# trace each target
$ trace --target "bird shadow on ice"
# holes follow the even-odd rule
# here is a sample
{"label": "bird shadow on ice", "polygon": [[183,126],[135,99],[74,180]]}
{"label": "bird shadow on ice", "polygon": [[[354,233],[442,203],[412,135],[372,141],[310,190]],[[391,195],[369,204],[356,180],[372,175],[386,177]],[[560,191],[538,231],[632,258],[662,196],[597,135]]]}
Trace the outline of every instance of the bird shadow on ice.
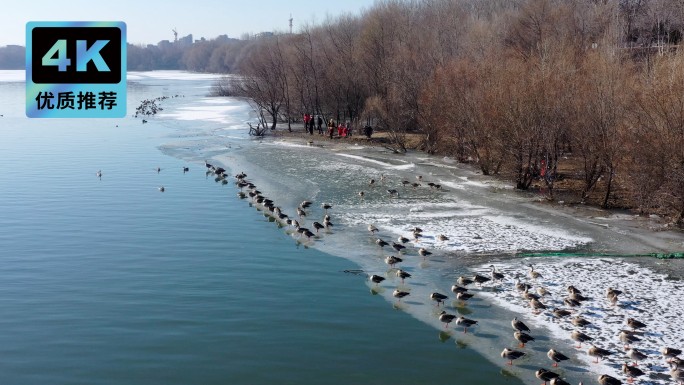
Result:
{"label": "bird shadow on ice", "polygon": [[594,306],[589,306],[585,308],[585,316],[586,316],[597,318],[601,318],[605,316],[601,314],[596,314],[599,312],[606,312],[606,309]]}
{"label": "bird shadow on ice", "polygon": [[572,366],[565,366],[562,368],[566,371],[578,373],[588,373],[591,372],[587,369],[582,367]]}
{"label": "bird shadow on ice", "polygon": [[624,310],[630,310],[639,311],[641,310],[638,306],[642,304],[638,301],[631,301],[629,302],[623,302],[617,305],[619,307]]}
{"label": "bird shadow on ice", "polygon": [[[534,336],[535,340],[534,342],[538,344],[538,343],[542,342],[546,342],[550,341],[550,338],[547,336],[543,335],[539,335],[535,334]],[[544,351],[548,351],[548,349]]]}
{"label": "bird shadow on ice", "polygon": [[423,305],[423,303],[416,301],[406,301],[402,302],[408,305]]}
{"label": "bird shadow on ice", "polygon": [[653,349],[637,349],[648,356],[656,356],[661,354],[661,352],[657,350]]}
{"label": "bird shadow on ice", "polygon": [[492,339],[496,339],[500,337],[494,334],[484,333],[477,332],[472,334],[479,338]]}
{"label": "bird shadow on ice", "polygon": [[500,371],[500,374],[505,377],[510,378],[518,378],[518,375],[512,371],[504,368],[503,367]]}
{"label": "bird shadow on ice", "polygon": [[475,291],[494,293],[504,292],[504,289],[497,287],[487,286],[483,286],[478,288],[479,290],[472,289]]}
{"label": "bird shadow on ice", "polygon": [[523,364],[518,364],[520,365],[515,365],[516,368],[520,368],[529,370],[534,371],[538,370],[540,367],[539,365]]}
{"label": "bird shadow on ice", "polygon": [[547,348],[543,347],[531,347],[530,350],[535,351],[537,352],[546,354],[548,350]]}
{"label": "bird shadow on ice", "polygon": [[664,381],[670,381],[671,377],[668,374],[664,373],[651,373],[649,376],[650,379]]}

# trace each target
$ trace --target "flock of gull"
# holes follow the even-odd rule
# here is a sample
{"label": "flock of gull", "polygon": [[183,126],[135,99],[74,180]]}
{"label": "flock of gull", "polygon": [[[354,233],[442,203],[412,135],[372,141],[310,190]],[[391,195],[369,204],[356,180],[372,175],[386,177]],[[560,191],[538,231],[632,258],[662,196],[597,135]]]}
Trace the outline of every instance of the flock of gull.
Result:
{"label": "flock of gull", "polygon": [[[572,316],[575,311],[547,305],[545,299],[551,295],[549,291],[541,285],[535,288],[531,284],[521,281],[520,274],[516,274],[514,285],[520,296],[527,302],[532,313],[537,315],[544,311],[557,320],[568,320],[575,328],[568,337],[577,343],[575,349],[582,349],[582,344],[589,344],[587,354],[595,359],[595,363],[612,356],[618,356],[618,352],[596,346],[592,337],[584,332],[592,326],[592,322],[579,315]],[[624,346],[624,355],[633,363],[623,363],[620,370],[631,384],[636,378],[648,374],[646,370],[639,367],[638,363],[648,358],[647,354],[635,347],[647,332],[648,325],[630,316],[625,322],[625,326],[616,336]],[[504,274],[491,265],[489,276],[477,274],[467,277],[461,275],[450,289],[461,306],[465,306],[466,302],[476,295],[469,289],[469,285],[496,285],[505,279]],[[527,344],[532,343],[536,340],[530,328],[515,316],[511,322],[513,338],[518,342],[518,350],[507,347],[499,354],[512,366],[514,361],[535,354],[530,351],[524,350]],[[660,352],[670,367],[669,375],[677,384],[684,384],[684,361],[680,356],[683,350],[671,347],[661,347]],[[581,307],[583,302],[593,299],[583,295],[579,288],[571,285],[566,288],[567,294],[561,301],[568,309],[575,309]],[[479,321],[448,313],[444,310],[438,313],[438,317],[447,329],[452,322],[463,328],[464,333]],[[541,367],[534,375],[541,380],[552,385],[564,385],[569,384],[560,374]],[[546,354],[554,368],[571,358],[562,353],[558,347],[553,347]],[[605,292],[607,302],[612,306],[618,306],[622,291],[609,287]],[[613,385],[622,384],[622,380],[607,374],[602,374],[597,378],[599,385]],[[439,307],[449,299],[448,295],[433,291],[429,297]],[[393,296],[399,299],[411,295],[409,291],[397,289],[393,290]],[[535,282],[543,276],[530,265],[529,278]],[[371,275],[369,279],[377,285],[385,281],[385,277],[378,275]],[[402,279],[402,285],[409,274],[400,269],[396,269],[396,275]],[[392,267],[401,260],[390,255],[385,261]],[[370,224],[369,231],[376,232],[376,228]]]}
{"label": "flock of gull", "polygon": [[[322,221],[312,221],[313,230],[302,226],[311,214],[312,202],[304,200],[296,209],[296,216],[290,217],[272,200],[263,195],[254,183],[248,180],[246,173],[242,172],[234,176],[240,199],[250,199],[255,206],[283,226],[291,226],[299,239],[311,240],[322,230],[329,232],[334,225],[328,212],[333,206],[328,203],[321,203],[324,214]],[[521,280],[521,274],[516,274],[515,287],[535,315],[544,312],[559,320],[567,320],[576,328],[569,337],[578,344],[575,348],[581,349],[583,344],[589,344],[587,352],[596,362],[619,353],[593,344],[593,338],[585,333],[585,329],[591,326],[591,322],[579,315],[572,316],[574,311],[563,308],[552,308],[546,300],[551,293],[540,284],[536,287]],[[648,325],[634,318],[628,318],[624,329],[620,331],[618,338],[624,344],[625,354],[633,363],[622,363],[622,372],[629,383],[648,373],[637,365],[648,356],[632,345],[637,345]],[[381,285],[388,275],[393,275],[400,279],[402,284],[413,275],[397,266],[405,260],[409,238],[401,236],[395,241],[388,241],[377,236],[381,231],[371,223],[367,229],[375,239],[375,244],[383,250],[388,245],[395,253],[384,258],[384,262],[391,268],[385,275],[369,274],[369,280],[376,286]],[[471,277],[461,276],[451,288],[454,297],[462,307],[476,295],[469,287],[473,285],[497,285],[507,278],[491,264],[489,275],[475,274]],[[510,366],[514,361],[533,354],[524,348],[535,341],[534,332],[522,321],[516,317],[511,322],[513,338],[518,342],[518,350],[507,347],[500,353]],[[477,325],[477,320],[451,314],[447,312],[445,303],[451,296],[438,292],[432,292],[428,297],[439,308],[444,308],[437,314],[446,329],[453,323],[467,333],[468,329]],[[671,347],[663,347],[660,352],[670,367],[669,376],[679,384],[684,384],[684,363],[680,357],[682,350]],[[579,288],[571,285],[566,288],[567,294],[562,300],[565,308],[575,309],[591,298],[586,297]],[[569,384],[559,373],[541,367],[535,374],[544,384],[559,385]],[[546,353],[554,368],[571,358],[561,352],[560,347],[553,347]],[[227,185],[226,170],[206,162],[207,175],[216,175],[216,181]],[[614,306],[619,302],[622,291],[608,287],[606,291],[606,301]],[[598,378],[599,385],[613,385],[622,384],[622,380],[602,373]],[[526,275],[535,283],[542,278],[542,274],[531,265]],[[392,294],[399,302],[411,292],[396,286]],[[411,231],[415,243],[423,236],[423,229],[414,227]],[[425,260],[433,253],[425,248],[419,248],[416,253]],[[402,186],[417,188],[423,177],[417,176],[418,182],[403,181]],[[399,195],[396,189],[387,189],[390,198]],[[447,236],[440,234],[435,238],[442,242],[448,240]],[[440,189],[439,184],[427,183],[431,188]],[[370,179],[369,186],[374,187],[376,180]],[[357,194],[364,200],[365,192],[361,191]],[[380,181],[387,180],[383,174]]]}
{"label": "flock of gull", "polygon": [[[140,115],[145,116],[152,116],[163,110],[163,108],[156,104],[160,102],[170,98],[177,98],[183,96],[178,94],[171,96],[163,96],[152,99],[144,99],[141,103],[136,109],[133,117],[136,118]],[[147,123],[147,121],[143,119],[142,123]]]}
{"label": "flock of gull", "polygon": [[[237,195],[242,199],[250,198],[255,205],[280,223],[292,226],[300,238],[305,237],[309,240],[316,236],[321,230],[330,230],[334,225],[328,212],[333,206],[324,202],[321,207],[325,212],[322,222],[315,221],[312,223],[313,231],[303,226],[305,219],[309,214],[307,211],[312,206],[312,202],[304,200],[296,209],[296,219],[284,213],[280,207],[275,205],[274,201],[266,197],[257,188],[255,184],[245,178],[248,176],[243,172],[235,175],[236,184],[240,190]],[[207,173],[213,173],[217,175],[217,181],[225,182],[225,169],[218,167],[218,168],[205,161],[207,169]]]}
{"label": "flock of gull", "polygon": [[[594,299],[583,295],[582,290],[572,285],[567,286],[565,296],[560,300],[552,300],[550,292],[541,285],[537,286],[533,294],[533,285],[522,281],[520,274],[516,274],[514,287],[528,304],[533,314],[538,314],[544,311],[559,322],[568,322],[575,328],[568,337],[577,343],[575,349],[582,349],[582,344],[588,344],[587,354],[595,359],[594,364],[610,356],[618,357],[619,352],[598,346],[594,343],[596,339],[585,333],[587,328],[592,328],[592,322],[574,312],[586,302]],[[621,365],[621,371],[630,384],[636,379],[649,373],[639,367],[638,363],[647,359],[649,355],[635,347],[648,332],[648,325],[632,317],[626,317],[625,326],[616,336],[624,347],[624,356],[633,362],[626,362]],[[681,354],[682,350],[670,347],[662,347],[660,353],[671,367],[669,373],[672,379],[678,383],[684,382]],[[535,341],[528,326],[516,317],[511,321],[511,325],[514,330],[514,337],[519,343],[519,348],[524,348],[525,344]],[[552,384],[568,384],[565,380],[561,379],[559,374],[542,368],[535,372],[536,377]],[[605,291],[605,301],[611,306],[619,306],[620,298],[623,292],[609,286]],[[506,348],[501,353],[502,357],[508,360],[508,365],[512,365],[514,361],[532,353]],[[553,348],[547,352],[547,357],[553,362],[552,367],[558,367],[559,363],[570,359],[568,356]],[[621,384],[621,380],[607,374],[601,374],[598,378],[598,383],[602,385],[610,385]],[[534,270],[534,266],[530,265],[529,276],[535,282],[543,277],[538,271]],[[563,304],[565,308],[552,307],[548,305],[551,301]],[[497,280],[493,274],[497,274],[492,266],[492,280]],[[499,272],[498,278],[503,279]]]}

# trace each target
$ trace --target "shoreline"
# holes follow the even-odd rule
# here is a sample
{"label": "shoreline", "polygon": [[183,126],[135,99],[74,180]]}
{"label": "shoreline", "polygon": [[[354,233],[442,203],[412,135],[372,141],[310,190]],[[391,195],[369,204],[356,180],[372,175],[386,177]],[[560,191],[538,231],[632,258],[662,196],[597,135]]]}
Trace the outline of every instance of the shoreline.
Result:
{"label": "shoreline", "polygon": [[[563,295],[563,288],[575,275],[567,275],[567,266],[580,263],[589,266],[579,286],[597,300],[588,305],[587,316],[597,325],[592,334],[601,329],[612,330],[623,322],[626,315],[639,317],[659,328],[648,343],[648,351],[657,351],[658,344],[676,342],[679,335],[667,333],[674,324],[669,322],[655,323],[656,313],[644,313],[641,304],[659,296],[650,286],[630,285],[631,276],[620,274],[614,266],[618,264],[644,275],[644,281],[680,282],[684,274],[684,260],[661,261],[654,258],[625,258],[621,255],[658,250],[681,245],[684,238],[678,233],[648,230],[647,221],[636,221],[631,217],[590,208],[579,210],[561,205],[557,208],[531,194],[521,193],[502,183],[475,173],[470,166],[449,162],[436,164],[434,157],[414,152],[394,154],[380,148],[344,140],[315,140],[309,145],[309,134],[267,136],[243,147],[246,153],[237,150],[213,158],[236,173],[244,170],[265,195],[273,197],[285,213],[291,214],[303,197],[314,201],[313,218],[304,218],[308,228],[316,214],[323,215],[314,208],[331,197],[325,190],[335,189],[334,185],[361,183],[356,176],[367,177],[355,165],[376,173],[390,172],[397,184],[396,175],[407,178],[428,165],[437,171],[455,172],[453,180],[431,173],[424,176],[442,182],[446,189],[439,193],[438,202],[427,202],[424,208],[415,195],[396,201],[382,199],[376,205],[348,199],[343,202],[333,202],[334,229],[305,242],[286,225],[281,229],[299,245],[316,248],[330,255],[352,261],[362,274],[379,273],[387,278],[379,287],[366,282],[373,294],[381,295],[395,310],[399,310],[442,332],[439,338],[453,339],[457,346],[469,346],[485,359],[503,368],[526,383],[535,383],[534,373],[529,368],[550,366],[542,350],[554,347],[573,357],[571,370],[562,372],[567,381],[586,381],[600,371],[620,375],[611,359],[599,366],[590,365],[584,351],[571,349],[566,327],[560,327],[552,316],[528,317],[527,303],[517,296],[512,282],[516,274],[526,275],[526,263],[536,263],[539,271],[552,277],[534,284],[543,284],[559,295]],[[449,249],[434,239],[449,216],[440,212],[451,204],[471,210],[465,217],[455,211],[458,221],[480,216],[492,226],[490,236],[510,241],[518,237],[531,237],[539,251],[547,253],[548,257],[526,258],[519,252],[479,252]],[[449,298],[443,308],[452,314],[465,315],[480,321],[473,333],[464,334],[453,326],[446,331],[438,318],[438,309],[429,298],[430,292],[452,293],[447,290],[459,275],[485,274],[490,263],[506,273],[505,281],[494,286],[470,287],[477,299],[465,306]],[[530,358],[509,368],[502,364],[498,354],[503,347],[515,345],[508,324],[514,315],[520,317],[532,326],[539,343],[530,347]],[[419,225],[428,231],[427,237],[415,242],[401,255],[404,260],[400,267],[414,276],[404,283],[395,277],[396,268],[387,269],[384,259],[389,251],[379,249],[374,243],[376,237],[392,241],[397,235],[410,236],[408,226]],[[607,282],[632,294],[622,310],[615,312],[603,305],[602,284]],[[312,175],[312,171],[292,169],[287,157],[317,161],[324,158],[326,163],[310,165],[310,169],[334,167],[321,175]],[[398,224],[383,212],[407,205],[411,207]],[[597,341],[617,352],[619,347],[611,334],[596,334]],[[410,291],[409,300],[399,302],[391,295],[394,288]],[[563,258],[551,256],[569,251],[584,252],[586,258]],[[425,247],[435,253],[422,261],[416,254],[417,247]],[[474,196],[481,197],[497,214],[478,208]],[[368,223],[375,223],[381,232],[370,236],[365,228]],[[590,257],[603,252],[613,252],[616,258]],[[548,305],[563,307],[563,299],[552,299]],[[654,356],[653,373],[663,372]],[[484,238],[485,249],[498,240]],[[679,309],[676,300],[673,305],[663,304],[658,306]],[[465,230],[478,223],[470,222],[459,228]],[[421,193],[407,189],[403,194],[407,196]],[[278,154],[267,160],[260,159],[270,153]],[[520,217],[510,217],[510,212],[522,212]],[[470,246],[477,246],[478,240],[470,240]],[[354,212],[360,204],[362,213]],[[662,384],[660,380],[646,383]],[[577,246],[564,247],[568,242]]]}
{"label": "shoreline", "polygon": [[[517,197],[526,200],[525,205],[546,215],[563,216],[595,227],[600,231],[612,231],[618,238],[628,234],[637,239],[628,246],[613,250],[607,250],[603,252],[624,256],[634,255],[639,256],[656,253],[679,253],[684,252],[684,232],[680,229],[669,227],[661,217],[655,216],[646,217],[632,213],[624,209],[603,209],[597,206],[580,204],[566,204],[562,201],[551,201],[533,191],[525,191],[515,190],[513,186],[502,178],[492,175],[486,176],[481,174],[477,168],[470,164],[456,163],[459,167],[468,168],[477,181],[490,185],[492,188],[513,191]],[[311,139],[314,146],[339,151],[350,145],[362,145],[381,149],[385,148],[382,144],[358,135],[351,139],[335,137],[332,141],[327,136],[318,134],[310,135],[302,131],[295,131],[291,133],[281,129],[274,135],[268,135],[263,139],[276,141],[280,140],[306,146]],[[427,154],[419,150],[408,150],[430,157],[440,157]],[[400,157],[405,154],[397,153],[396,156]],[[635,247],[636,243],[641,247]]]}

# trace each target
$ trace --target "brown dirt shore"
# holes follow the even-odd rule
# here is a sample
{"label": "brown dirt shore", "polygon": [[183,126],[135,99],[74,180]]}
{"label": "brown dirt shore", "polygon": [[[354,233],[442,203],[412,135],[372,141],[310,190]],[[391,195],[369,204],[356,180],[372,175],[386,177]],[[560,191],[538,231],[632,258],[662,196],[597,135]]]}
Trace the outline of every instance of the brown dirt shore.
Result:
{"label": "brown dirt shore", "polygon": [[[311,140],[318,142],[341,143],[345,142],[360,143],[380,147],[385,146],[389,142],[387,133],[375,131],[370,139],[363,135],[355,133],[351,136],[347,137],[338,137],[336,129],[331,140],[327,134],[325,127],[323,136],[319,134],[315,128],[313,135],[305,131],[302,124],[292,124],[292,132],[287,131],[287,126],[281,123],[275,131],[270,131],[268,136],[300,139],[305,142]],[[409,139],[409,148],[416,149],[420,136],[413,133]]]}

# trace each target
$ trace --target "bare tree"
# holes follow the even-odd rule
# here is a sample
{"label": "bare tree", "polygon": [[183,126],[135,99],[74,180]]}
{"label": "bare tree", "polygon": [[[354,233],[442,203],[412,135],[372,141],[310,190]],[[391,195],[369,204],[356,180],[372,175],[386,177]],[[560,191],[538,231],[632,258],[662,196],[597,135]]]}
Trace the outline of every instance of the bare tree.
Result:
{"label": "bare tree", "polygon": [[650,172],[650,176],[661,176],[662,183],[658,190],[656,203],[672,213],[675,223],[680,226],[684,224],[684,74],[681,69],[684,64],[684,55],[680,52],[675,55],[661,57],[656,62],[652,73],[644,81],[644,91],[639,102],[637,136],[639,143],[639,159],[650,165],[645,171]]}
{"label": "bare tree", "polygon": [[235,84],[235,88],[241,90],[241,95],[250,98],[258,106],[259,112],[264,111],[271,116],[271,130],[275,129],[278,121],[281,108],[287,99],[285,81],[286,77],[284,64],[279,53],[277,36],[273,38],[260,38],[253,43],[249,53],[241,63],[240,68],[243,77]]}
{"label": "bare tree", "polygon": [[618,51],[610,48],[594,50],[588,54],[580,77],[583,83],[580,118],[582,123],[575,135],[577,146],[584,160],[584,187],[582,195],[583,200],[601,177],[605,176],[605,194],[602,200],[602,207],[608,207],[615,176],[624,157],[624,149],[627,132],[627,112],[631,103],[631,70]]}
{"label": "bare tree", "polygon": [[[476,162],[484,174],[501,174],[512,179],[518,189],[544,188],[553,200],[562,172],[580,181],[580,187],[572,183],[561,186],[575,190],[581,200],[595,200],[605,207],[618,204],[648,212],[659,209],[684,224],[684,138],[680,113],[684,93],[680,54],[675,54],[676,44],[681,44],[684,21],[684,0],[433,0],[382,0],[358,16],[344,15],[326,20],[322,25],[306,25],[298,34],[253,39],[230,50],[212,50],[207,66],[216,67],[231,54],[240,58],[236,90],[253,101],[257,115],[268,116],[273,129],[283,114],[288,121],[298,114],[311,111],[339,121],[366,118],[387,135],[386,147],[398,152],[406,151],[413,142],[429,153],[452,155],[461,161]],[[186,58],[191,65],[202,66],[206,46],[199,46]],[[660,42],[657,52],[652,45]]]}

